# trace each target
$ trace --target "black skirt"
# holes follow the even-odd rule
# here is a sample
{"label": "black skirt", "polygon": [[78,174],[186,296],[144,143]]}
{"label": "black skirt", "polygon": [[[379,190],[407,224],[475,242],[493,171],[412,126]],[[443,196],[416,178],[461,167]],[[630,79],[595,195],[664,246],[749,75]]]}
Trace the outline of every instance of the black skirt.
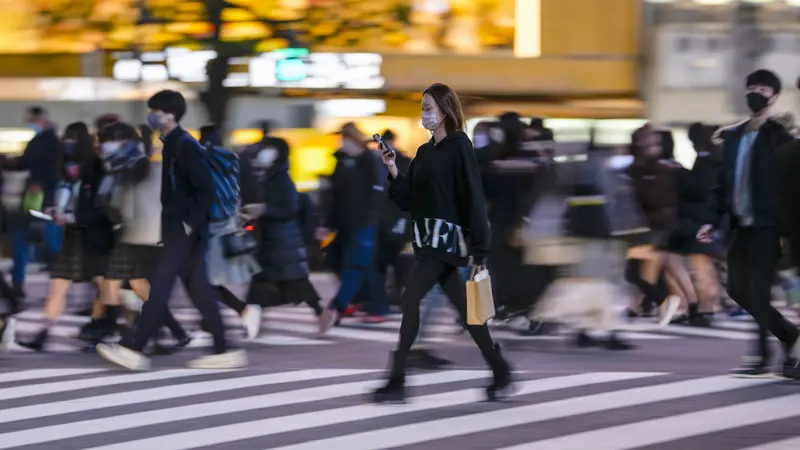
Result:
{"label": "black skirt", "polygon": [[107,267],[108,259],[107,255],[94,254],[88,251],[85,238],[87,229],[69,227],[65,228],[61,251],[56,256],[50,270],[50,279],[63,279],[75,282],[87,282],[98,276],[103,276]]}
{"label": "black skirt", "polygon": [[123,280],[150,279],[157,264],[161,248],[157,246],[139,245],[120,243],[112,251],[105,277],[112,280]]}

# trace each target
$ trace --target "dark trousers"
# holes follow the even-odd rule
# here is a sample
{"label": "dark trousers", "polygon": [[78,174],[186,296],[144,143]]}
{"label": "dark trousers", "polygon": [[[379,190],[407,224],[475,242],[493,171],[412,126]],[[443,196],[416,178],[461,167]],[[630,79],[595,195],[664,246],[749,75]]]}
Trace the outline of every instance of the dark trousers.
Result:
{"label": "dark trousers", "polygon": [[[421,301],[436,284],[440,286],[452,304],[458,312],[464,324],[466,324],[466,292],[465,281],[461,278],[458,268],[438,259],[421,254],[410,275],[401,299],[401,305],[403,313],[399,339],[398,352],[402,355],[409,352],[417,336],[420,323],[420,307]],[[493,343],[487,324],[477,326],[470,325],[466,328],[474,341],[482,351],[489,353],[493,351]]]}
{"label": "dark trousers", "polygon": [[214,340],[214,353],[223,353],[227,350],[223,322],[217,305],[218,293],[210,284],[207,276],[205,258],[206,241],[204,237],[195,232],[187,236],[181,223],[164,224],[164,246],[152,277],[151,284],[150,297],[143,307],[136,326],[123,338],[122,345],[136,351],[141,351],[148,341],[164,323],[169,301],[177,278],[181,279],[191,300],[200,313]]}
{"label": "dark trousers", "polygon": [[771,291],[778,263],[781,257],[780,237],[776,228],[756,228],[748,227],[737,229],[728,253],[728,290],[731,298],[735,301],[753,317],[759,326],[757,345],[757,354],[767,363],[770,357],[769,341],[768,337],[769,333],[773,334],[788,348],[794,344],[800,335],[796,326],[786,319],[771,303]]}

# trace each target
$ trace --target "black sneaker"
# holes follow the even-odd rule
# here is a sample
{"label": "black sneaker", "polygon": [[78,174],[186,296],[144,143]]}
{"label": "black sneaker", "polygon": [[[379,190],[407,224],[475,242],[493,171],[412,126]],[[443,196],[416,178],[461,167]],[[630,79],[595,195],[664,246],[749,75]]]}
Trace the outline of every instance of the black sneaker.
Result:
{"label": "black sneaker", "polygon": [[404,379],[395,375],[389,379],[386,385],[374,391],[372,395],[372,402],[380,404],[401,404],[406,402],[406,396]]}
{"label": "black sneaker", "polygon": [[782,372],[782,376],[789,379],[793,380],[800,381],[800,359],[796,358],[787,358],[783,365]]}
{"label": "black sneaker", "polygon": [[706,314],[697,314],[689,317],[688,324],[689,326],[703,328],[709,328],[713,325],[710,315]]}
{"label": "black sneaker", "polygon": [[742,365],[730,371],[730,375],[739,378],[760,378],[769,377],[773,375],[762,358],[745,358],[745,359]]}

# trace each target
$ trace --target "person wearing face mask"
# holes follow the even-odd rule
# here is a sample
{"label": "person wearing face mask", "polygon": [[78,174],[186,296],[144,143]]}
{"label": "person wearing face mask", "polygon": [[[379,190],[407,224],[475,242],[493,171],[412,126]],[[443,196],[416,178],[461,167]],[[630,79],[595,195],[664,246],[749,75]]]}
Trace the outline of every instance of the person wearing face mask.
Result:
{"label": "person wearing face mask", "polygon": [[634,298],[628,315],[635,317],[643,313],[642,300],[664,306],[661,319],[662,323],[668,323],[676,312],[680,305],[680,298],[668,295],[662,288],[660,281],[668,256],[664,249],[667,238],[678,224],[678,196],[676,176],[673,163],[663,160],[662,134],[649,123],[633,132],[631,150],[634,160],[626,170],[631,179],[637,200],[651,232],[647,244],[634,247],[629,250],[629,259],[642,260],[635,282],[643,297]]}
{"label": "person wearing face mask", "polygon": [[[87,339],[91,347],[116,331],[118,318],[121,307],[121,289],[125,281],[129,282],[131,290],[141,299],[147,301],[149,294],[149,279],[159,256],[160,229],[158,222],[161,211],[160,205],[151,201],[160,194],[160,164],[151,162],[152,145],[147,145],[134,127],[120,121],[104,127],[104,141],[101,146],[106,172],[104,179],[106,185],[99,195],[108,197],[101,203],[105,211],[111,211],[118,228],[118,240],[112,251],[101,289],[101,299],[105,306],[104,315],[99,324]],[[167,353],[187,346],[190,338],[174,317],[167,311],[163,325],[168,328],[177,342],[174,347],[166,347],[156,344],[156,353]]]}
{"label": "person wearing face mask", "polygon": [[218,305],[218,293],[211,285],[208,276],[205,257],[211,221],[211,212],[218,198],[215,180],[209,167],[208,150],[179,125],[186,112],[186,101],[181,93],[163,89],[148,99],[148,125],[160,132],[163,143],[163,160],[161,183],[161,236],[163,247],[153,273],[150,294],[134,327],[124,335],[119,344],[99,344],[96,349],[100,356],[110,362],[132,370],[148,370],[151,362],[142,352],[144,347],[157,332],[163,322],[175,282],[180,278],[213,338],[212,354],[192,360],[187,364],[193,368],[209,368],[218,369],[243,367],[248,363],[244,350],[234,350],[229,347]]}
{"label": "person wearing face mask", "polygon": [[[459,268],[468,264],[470,256],[476,268],[483,268],[489,249],[489,226],[479,165],[470,140],[464,132],[464,114],[457,94],[448,86],[437,83],[424,90],[422,98],[422,125],[433,135],[429,142],[420,146],[407,171],[403,174],[397,169],[393,150],[382,147],[383,160],[389,170],[390,185],[389,194],[402,210],[409,211],[412,217],[413,241],[416,263],[401,299],[403,313],[398,346],[393,354],[387,383],[374,393],[374,402],[397,402],[405,400],[405,373],[407,358],[417,336],[420,322],[420,301],[438,283],[462,318],[466,321],[466,297],[465,282],[459,274]],[[512,395],[513,389],[510,366],[493,340],[487,324],[465,326],[492,370],[493,382],[486,389],[486,395],[492,401]]]}
{"label": "person wearing face mask", "polygon": [[388,298],[376,262],[378,224],[385,193],[385,182],[379,156],[367,148],[365,135],[352,122],[344,124],[339,132],[341,139],[341,150],[336,154],[337,165],[330,179],[330,187],[327,193],[328,198],[323,203],[326,210],[322,215],[322,226],[318,231],[317,238],[321,240],[333,229],[337,234],[333,246],[338,249],[341,270],[340,277],[341,285],[336,295],[320,316],[320,332],[325,333],[334,325],[360,291],[364,291],[373,315],[382,316],[389,312]]}
{"label": "person wearing face mask", "polygon": [[258,143],[249,146],[240,155],[242,181],[253,187],[242,194],[243,212],[255,227],[254,231],[259,243],[255,256],[262,270],[252,277],[246,299],[246,303],[239,301],[228,291],[221,287],[223,302],[239,313],[244,322],[248,339],[255,339],[259,334],[263,318],[262,307],[277,306],[289,303],[307,303],[319,318],[322,313],[321,299],[309,279],[308,254],[299,216],[301,208],[301,197],[289,175],[289,146],[283,139],[267,137]]}
{"label": "person wearing face mask", "polygon": [[[52,205],[53,197],[59,179],[60,161],[62,154],[62,144],[49,118],[47,111],[40,107],[31,107],[28,111],[26,121],[29,127],[35,134],[20,157],[3,160],[0,166],[4,171],[28,171],[22,198],[39,198],[37,209],[41,209]],[[30,221],[28,211],[10,211],[8,218],[11,237],[13,261],[12,278],[14,290],[18,297],[25,297],[24,286],[26,270],[30,254],[29,243],[29,231]],[[46,224],[44,228],[45,243],[49,254],[54,255],[60,248],[60,228],[54,224]]]}
{"label": "person wearing face mask", "polygon": [[45,306],[45,323],[41,330],[30,340],[23,340],[18,343],[22,346],[37,351],[43,351],[50,336],[49,330],[56,325],[66,306],[66,295],[70,287],[75,283],[91,282],[100,283],[107,266],[108,257],[113,240],[111,224],[95,203],[99,187],[104,174],[102,161],[94,151],[86,124],[75,123],[68,126],[65,133],[65,141],[73,141],[75,145],[68,157],[64,159],[62,167],[62,181],[54,198],[54,205],[45,211],[54,217],[55,222],[64,228],[64,244],[51,266],[49,291]]}
{"label": "person wearing face mask", "polygon": [[727,288],[731,298],[751,314],[759,326],[756,347],[739,368],[732,370],[732,376],[770,376],[771,352],[768,334],[774,334],[782,343],[786,351],[782,373],[787,378],[800,379],[800,330],[771,305],[771,291],[777,267],[781,258],[781,190],[787,188],[778,184],[776,174],[779,173],[775,150],[794,139],[783,126],[770,118],[770,112],[781,92],[781,82],[777,75],[768,70],[760,69],[748,75],[745,81],[746,101],[752,113],[749,120],[727,131],[723,141],[722,168],[713,197],[712,220],[698,230],[697,239],[703,242],[711,242],[723,216],[729,215],[731,238],[727,255],[728,283]]}

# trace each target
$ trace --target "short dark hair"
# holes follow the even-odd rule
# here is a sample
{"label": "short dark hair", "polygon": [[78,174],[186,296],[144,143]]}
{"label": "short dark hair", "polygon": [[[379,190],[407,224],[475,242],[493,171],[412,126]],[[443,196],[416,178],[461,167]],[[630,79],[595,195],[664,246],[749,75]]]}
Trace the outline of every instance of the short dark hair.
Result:
{"label": "short dark hair", "polygon": [[106,140],[120,141],[135,140],[139,141],[141,138],[135,127],[131,125],[121,122],[116,122],[105,127],[103,131]]}
{"label": "short dark hair", "polygon": [[158,110],[173,115],[176,122],[180,122],[186,112],[187,107],[185,98],[180,92],[169,90],[162,90],[153,95],[147,102],[147,106],[152,110]]}
{"label": "short dark hair", "polygon": [[746,88],[758,85],[771,87],[776,95],[781,92],[782,84],[780,78],[772,71],[765,69],[759,69],[746,76]]}
{"label": "short dark hair", "polygon": [[391,129],[386,129],[382,134],[381,138],[385,141],[391,141],[395,140],[396,137],[394,133]]}
{"label": "short dark hair", "polygon": [[29,108],[28,108],[27,112],[29,116],[31,116],[37,118],[47,115],[47,111],[43,108],[40,106],[33,106]]}
{"label": "short dark hair", "polygon": [[456,131],[463,131],[465,122],[463,110],[458,96],[454,90],[445,84],[435,83],[423,91],[423,95],[430,95],[444,115],[445,130],[449,133]]}

